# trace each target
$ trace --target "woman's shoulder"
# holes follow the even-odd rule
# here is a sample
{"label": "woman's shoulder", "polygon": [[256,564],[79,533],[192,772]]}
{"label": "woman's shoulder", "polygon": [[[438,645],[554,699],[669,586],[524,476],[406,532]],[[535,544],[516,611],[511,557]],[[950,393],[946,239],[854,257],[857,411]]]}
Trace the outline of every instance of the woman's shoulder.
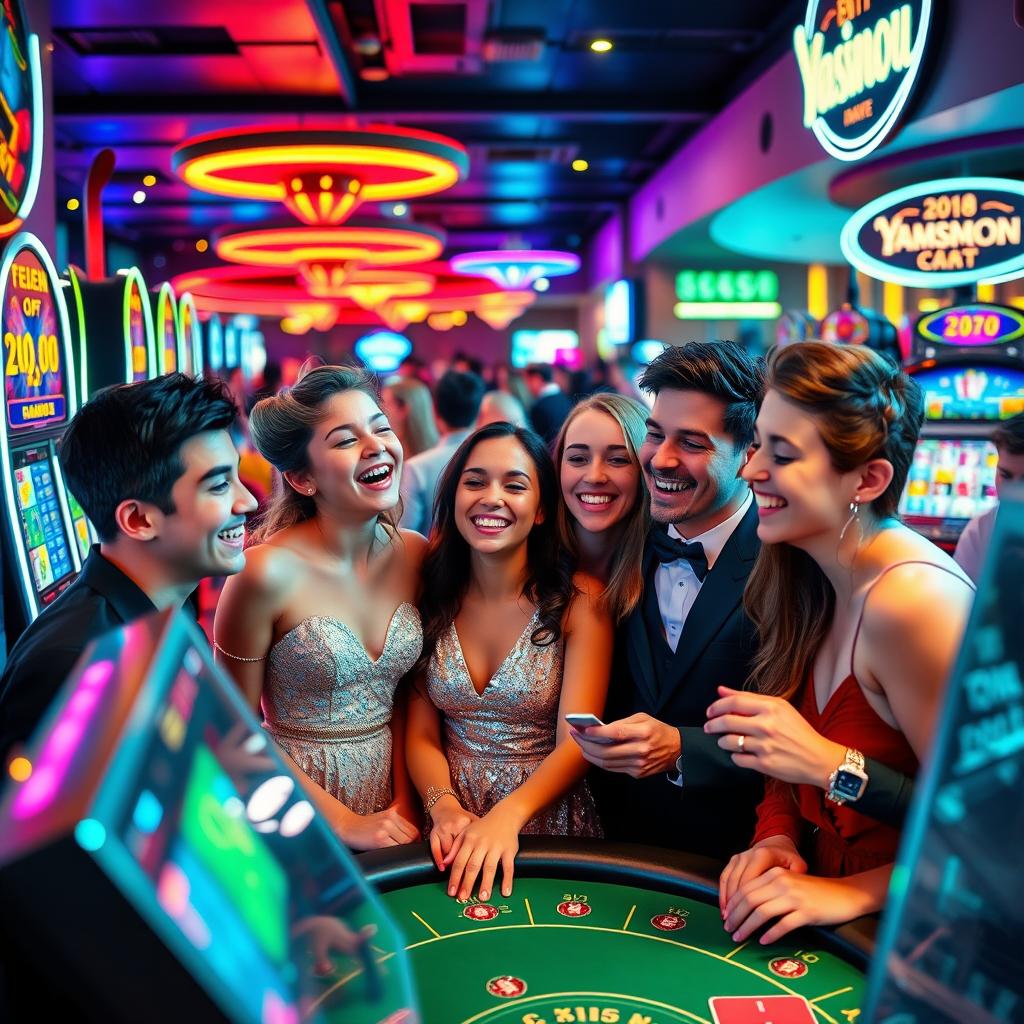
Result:
{"label": "woman's shoulder", "polygon": [[598,602],[606,590],[605,584],[594,576],[580,571],[573,573],[572,580],[573,586],[577,594],[582,596],[592,602]]}
{"label": "woman's shoulder", "polygon": [[267,540],[246,549],[245,554],[245,565],[238,577],[239,581],[261,591],[279,591],[301,575],[302,560],[300,555],[281,541],[282,535],[287,531],[282,531]]}

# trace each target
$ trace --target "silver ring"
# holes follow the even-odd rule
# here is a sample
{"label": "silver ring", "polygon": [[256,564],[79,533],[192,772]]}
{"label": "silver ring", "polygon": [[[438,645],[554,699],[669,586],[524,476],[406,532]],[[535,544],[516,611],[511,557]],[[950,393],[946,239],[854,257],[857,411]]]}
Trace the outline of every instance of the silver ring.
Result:
{"label": "silver ring", "polygon": [[745,741],[745,735],[739,734],[737,740],[738,748],[738,752],[742,753],[744,751]]}

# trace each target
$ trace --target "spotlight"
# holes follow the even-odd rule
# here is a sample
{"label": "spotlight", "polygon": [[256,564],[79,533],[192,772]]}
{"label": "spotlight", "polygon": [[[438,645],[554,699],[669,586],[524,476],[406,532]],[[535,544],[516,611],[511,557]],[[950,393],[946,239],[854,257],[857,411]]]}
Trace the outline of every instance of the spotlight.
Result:
{"label": "spotlight", "polygon": [[132,197],[134,204],[141,204],[145,201],[146,197],[146,192],[142,190],[138,190],[134,192]]}
{"label": "spotlight", "polygon": [[589,164],[587,160],[583,159],[574,159],[571,164],[572,169],[577,172],[583,172],[589,169]]}
{"label": "spotlight", "polygon": [[142,181],[144,186],[150,187],[155,186],[157,182],[156,176],[152,174],[148,174],[143,177]]}
{"label": "spotlight", "polygon": [[79,199],[73,197],[68,200],[66,206],[68,210],[73,212],[79,209],[80,205]]}
{"label": "spotlight", "polygon": [[593,52],[600,53],[607,53],[613,49],[613,43],[607,39],[596,39],[591,42],[590,47]]}

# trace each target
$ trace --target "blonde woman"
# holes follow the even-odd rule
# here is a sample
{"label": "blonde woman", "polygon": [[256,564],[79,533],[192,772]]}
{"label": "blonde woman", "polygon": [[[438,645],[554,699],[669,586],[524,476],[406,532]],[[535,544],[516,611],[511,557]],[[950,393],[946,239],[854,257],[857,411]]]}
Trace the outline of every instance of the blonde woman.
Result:
{"label": "blonde woman", "polygon": [[400,442],[407,460],[437,445],[440,439],[431,392],[427,385],[413,378],[396,377],[384,387],[381,397],[381,406]]}
{"label": "blonde woman", "polygon": [[649,524],[649,496],[637,453],[646,436],[646,408],[636,401],[616,394],[599,393],[575,405],[559,434],[555,448],[555,464],[559,473],[561,494],[557,518],[560,539],[578,570],[605,584],[604,602],[615,622],[621,622],[638,605],[643,590],[642,565],[644,544]]}

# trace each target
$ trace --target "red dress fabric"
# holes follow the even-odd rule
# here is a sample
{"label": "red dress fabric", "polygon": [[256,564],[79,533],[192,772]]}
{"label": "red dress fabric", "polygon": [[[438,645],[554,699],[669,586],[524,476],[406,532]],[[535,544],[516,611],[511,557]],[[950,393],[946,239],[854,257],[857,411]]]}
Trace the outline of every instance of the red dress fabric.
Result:
{"label": "red dress fabric", "polygon": [[[753,842],[775,835],[788,835],[807,857],[812,874],[831,877],[842,877],[868,870],[895,861],[900,835],[898,830],[859,813],[853,804],[837,805],[826,799],[824,788],[807,785],[792,786],[769,778],[766,787],[766,795],[758,809],[758,823]],[[816,731],[836,743],[859,750],[865,755],[908,775],[916,776],[918,761],[904,734],[881,719],[869,703],[852,673],[840,684],[819,715],[813,682],[810,676],[794,699],[795,706]],[[802,842],[808,825],[812,831],[808,842]]]}
{"label": "red dress fabric", "polygon": [[[793,785],[770,778],[766,780],[766,794],[757,811],[757,823],[753,844],[775,835],[787,835],[808,859],[810,873],[829,877],[845,877],[895,861],[901,831],[857,812],[855,804],[837,805],[826,799],[824,788],[807,785]],[[868,588],[854,635],[850,660],[851,670],[819,713],[812,672],[792,700],[795,706],[814,729],[827,738],[912,777],[917,775],[918,761],[903,733],[888,724],[875,712],[853,674],[854,655],[869,592],[887,572],[901,565],[925,564],[957,576],[951,569],[922,560],[910,560],[888,566]]]}

